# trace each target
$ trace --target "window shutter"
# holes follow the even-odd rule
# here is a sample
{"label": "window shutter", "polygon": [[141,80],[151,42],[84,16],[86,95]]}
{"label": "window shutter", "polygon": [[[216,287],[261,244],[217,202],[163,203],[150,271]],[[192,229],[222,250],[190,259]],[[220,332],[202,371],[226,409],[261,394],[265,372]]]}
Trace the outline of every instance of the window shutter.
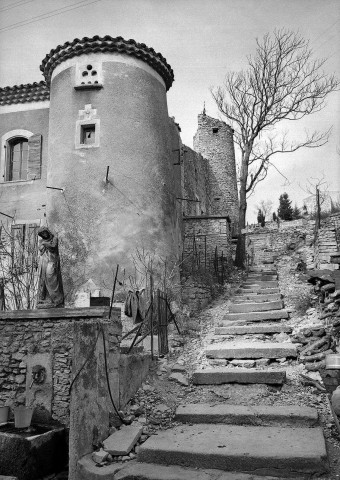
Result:
{"label": "window shutter", "polygon": [[41,177],[42,149],[42,134],[35,134],[28,139],[29,148],[28,157],[28,172],[27,179],[29,180],[40,179]]}

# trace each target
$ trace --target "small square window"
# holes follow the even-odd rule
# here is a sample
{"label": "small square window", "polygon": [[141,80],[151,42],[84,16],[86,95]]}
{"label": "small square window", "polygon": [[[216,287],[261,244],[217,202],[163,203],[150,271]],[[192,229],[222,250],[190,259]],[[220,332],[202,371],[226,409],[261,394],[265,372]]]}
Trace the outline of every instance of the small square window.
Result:
{"label": "small square window", "polygon": [[81,144],[86,145],[91,145],[95,143],[95,125],[82,125],[81,128]]}

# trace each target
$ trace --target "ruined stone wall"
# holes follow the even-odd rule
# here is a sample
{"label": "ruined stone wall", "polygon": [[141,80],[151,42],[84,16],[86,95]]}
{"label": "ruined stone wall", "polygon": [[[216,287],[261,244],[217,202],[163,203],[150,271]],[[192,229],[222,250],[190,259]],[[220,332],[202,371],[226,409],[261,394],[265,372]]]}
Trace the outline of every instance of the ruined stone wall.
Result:
{"label": "ruined stone wall", "polygon": [[219,120],[210,117],[205,114],[198,115],[198,129],[194,137],[194,150],[198,152],[208,160],[209,170],[209,187],[212,195],[211,210],[211,215],[229,215],[235,225],[238,223],[238,200],[236,170],[233,136],[233,131],[231,127],[225,123]]}
{"label": "ruined stone wall", "polygon": [[[103,308],[89,308],[87,309],[64,309],[13,311],[0,313],[0,403],[12,406],[22,404],[31,404],[36,407],[36,413],[44,420],[55,419],[66,425],[69,425],[70,384],[75,375],[75,336],[82,330],[100,323],[107,326],[108,335],[107,339],[111,365],[111,370],[114,370],[112,363],[115,359],[115,354],[119,353],[119,347],[121,331],[120,316],[120,309],[113,309],[110,322],[104,319],[107,315],[107,310]],[[44,366],[46,370],[46,381],[40,385],[33,384],[31,389],[32,374],[32,367],[38,364]],[[84,353],[84,358],[88,356],[90,349]],[[81,363],[79,357],[77,353],[77,364]],[[118,357],[116,369],[118,378]]]}
{"label": "ruined stone wall", "polygon": [[211,205],[210,178],[208,161],[199,154],[188,147],[184,145],[183,162],[183,186],[182,197],[189,200],[182,200],[182,206],[183,216],[210,215]]}
{"label": "ruined stone wall", "polygon": [[306,264],[308,268],[314,268],[314,248],[313,244],[314,240],[314,221],[309,221],[304,223],[304,225],[292,225],[290,229],[286,224],[284,228],[274,229],[263,228],[250,231],[246,234],[248,243],[249,238],[253,244],[255,256],[254,257],[254,263],[262,263],[268,252],[273,252],[274,255],[281,255],[293,250],[299,250],[302,259]]}

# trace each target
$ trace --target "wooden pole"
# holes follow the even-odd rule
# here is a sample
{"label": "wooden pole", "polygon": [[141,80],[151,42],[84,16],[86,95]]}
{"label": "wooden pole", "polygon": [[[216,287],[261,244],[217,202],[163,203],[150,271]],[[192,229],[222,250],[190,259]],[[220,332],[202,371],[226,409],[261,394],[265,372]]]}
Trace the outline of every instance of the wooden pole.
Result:
{"label": "wooden pole", "polygon": [[150,321],[151,345],[151,355],[152,361],[154,358],[154,352],[153,333],[153,277],[154,276],[150,275],[150,288],[151,304]]}

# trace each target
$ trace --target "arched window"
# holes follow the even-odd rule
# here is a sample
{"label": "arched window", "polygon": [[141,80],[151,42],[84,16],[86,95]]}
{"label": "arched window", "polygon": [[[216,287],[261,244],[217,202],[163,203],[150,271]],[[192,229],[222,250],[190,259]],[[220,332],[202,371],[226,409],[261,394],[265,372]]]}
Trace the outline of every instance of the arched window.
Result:
{"label": "arched window", "polygon": [[23,129],[16,129],[8,132],[1,137],[0,158],[0,182],[11,182],[36,180],[41,178],[42,156],[42,135],[33,133]]}
{"label": "arched window", "polygon": [[5,181],[27,180],[28,174],[28,139],[23,137],[16,137],[8,140],[6,147],[6,154],[5,177]]}

